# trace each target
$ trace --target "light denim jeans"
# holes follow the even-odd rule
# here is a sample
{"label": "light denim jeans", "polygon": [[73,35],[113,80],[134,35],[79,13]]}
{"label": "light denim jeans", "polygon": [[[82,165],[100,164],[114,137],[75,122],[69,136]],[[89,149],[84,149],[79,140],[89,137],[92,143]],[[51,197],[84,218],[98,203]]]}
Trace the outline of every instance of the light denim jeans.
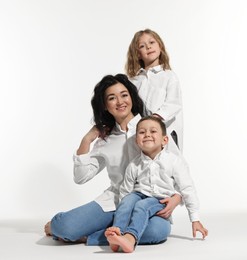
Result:
{"label": "light denim jeans", "polygon": [[[54,239],[61,238],[67,241],[73,242],[83,237],[87,236],[87,245],[108,245],[109,243],[104,235],[105,229],[113,225],[113,219],[115,211],[108,212],[104,212],[100,206],[94,201],[93,201],[79,207],[66,212],[62,212],[57,214],[52,218],[51,223],[51,229]],[[149,222],[140,240],[139,244],[158,244],[164,242],[167,238],[170,233],[171,229],[170,222],[158,216],[154,216],[149,219]]]}
{"label": "light denim jeans", "polygon": [[149,219],[155,215],[158,211],[163,210],[165,206],[158,201],[162,198],[149,197],[139,192],[132,192],[124,197],[119,205],[115,213],[113,225],[120,228],[121,234],[129,233],[133,235],[136,239],[136,243],[138,244],[141,238],[144,231],[149,223]]}

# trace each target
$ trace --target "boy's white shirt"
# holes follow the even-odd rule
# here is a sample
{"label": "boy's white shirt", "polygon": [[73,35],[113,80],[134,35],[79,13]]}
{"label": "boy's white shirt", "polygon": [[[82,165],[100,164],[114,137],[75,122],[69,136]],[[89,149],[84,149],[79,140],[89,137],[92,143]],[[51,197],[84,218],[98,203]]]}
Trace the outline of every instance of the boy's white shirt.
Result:
{"label": "boy's white shirt", "polygon": [[194,184],[189,172],[189,168],[183,157],[174,154],[164,149],[153,159],[154,160],[142,153],[130,162],[126,170],[124,180],[120,187],[120,199],[132,191],[138,191],[148,196],[162,198],[170,197],[179,192],[182,196],[184,202],[188,211],[189,217],[191,222],[195,221],[199,221],[199,203]]}

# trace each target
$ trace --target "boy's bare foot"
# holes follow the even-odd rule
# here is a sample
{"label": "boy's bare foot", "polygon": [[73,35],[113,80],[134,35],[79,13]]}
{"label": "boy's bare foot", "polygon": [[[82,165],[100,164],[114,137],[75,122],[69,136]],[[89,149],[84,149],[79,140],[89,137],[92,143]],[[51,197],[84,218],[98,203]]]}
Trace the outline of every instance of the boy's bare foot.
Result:
{"label": "boy's bare foot", "polygon": [[52,236],[51,229],[51,222],[49,221],[44,227],[44,231],[47,237],[48,236]]}
{"label": "boy's bare foot", "polygon": [[112,251],[117,252],[120,248],[126,253],[130,253],[134,251],[135,245],[135,238],[130,234],[128,234],[128,233],[122,236],[120,232],[119,228],[115,227],[110,227],[105,231],[105,235],[107,239],[112,250]]}
{"label": "boy's bare foot", "polygon": [[119,250],[119,246],[114,244],[110,242],[108,238],[111,236],[116,235],[121,236],[121,233],[119,228],[117,227],[110,227],[106,229],[105,233],[104,233],[109,243],[110,247],[111,248],[113,252],[117,252]]}

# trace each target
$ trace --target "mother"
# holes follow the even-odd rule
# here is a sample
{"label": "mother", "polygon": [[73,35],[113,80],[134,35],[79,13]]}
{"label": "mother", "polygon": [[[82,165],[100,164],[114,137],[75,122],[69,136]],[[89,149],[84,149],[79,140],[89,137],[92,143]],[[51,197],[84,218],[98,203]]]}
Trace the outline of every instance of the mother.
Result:
{"label": "mother", "polygon": [[[93,96],[91,102],[93,110],[95,126],[84,136],[77,152],[74,156],[74,181],[79,184],[85,183],[94,177],[106,167],[110,181],[110,187],[93,201],[69,211],[56,214],[45,226],[45,233],[61,240],[74,242],[81,241],[85,237],[87,245],[107,245],[108,243],[104,235],[105,229],[112,225],[114,214],[119,198],[119,186],[123,179],[123,177],[127,164],[140,152],[135,142],[135,135],[136,125],[140,118],[146,114],[143,102],[138,95],[136,87],[131,83],[125,75],[121,74],[114,75],[106,75],[95,87]],[[160,201],[167,204],[166,208],[159,212],[159,216],[154,216],[150,218],[148,226],[140,240],[140,244],[156,244],[165,241],[171,230],[170,222],[166,219],[180,202],[180,196],[176,194],[173,198]],[[96,140],[96,141],[90,152],[90,144]]]}

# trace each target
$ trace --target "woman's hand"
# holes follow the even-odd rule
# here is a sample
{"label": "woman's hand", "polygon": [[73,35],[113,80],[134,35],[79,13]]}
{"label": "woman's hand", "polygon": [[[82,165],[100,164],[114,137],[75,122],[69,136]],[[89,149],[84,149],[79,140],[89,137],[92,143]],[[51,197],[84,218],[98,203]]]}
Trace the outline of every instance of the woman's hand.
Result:
{"label": "woman's hand", "polygon": [[166,204],[166,206],[163,210],[159,211],[156,215],[166,219],[170,217],[173,211],[176,207],[176,206],[180,204],[181,200],[181,196],[179,194],[175,194],[171,197],[160,200],[160,203],[165,204]]}
{"label": "woman's hand", "polygon": [[91,143],[97,138],[99,137],[99,131],[96,126],[93,126],[83,138],[81,142],[80,146],[77,151],[77,155],[85,154],[89,152]]}

